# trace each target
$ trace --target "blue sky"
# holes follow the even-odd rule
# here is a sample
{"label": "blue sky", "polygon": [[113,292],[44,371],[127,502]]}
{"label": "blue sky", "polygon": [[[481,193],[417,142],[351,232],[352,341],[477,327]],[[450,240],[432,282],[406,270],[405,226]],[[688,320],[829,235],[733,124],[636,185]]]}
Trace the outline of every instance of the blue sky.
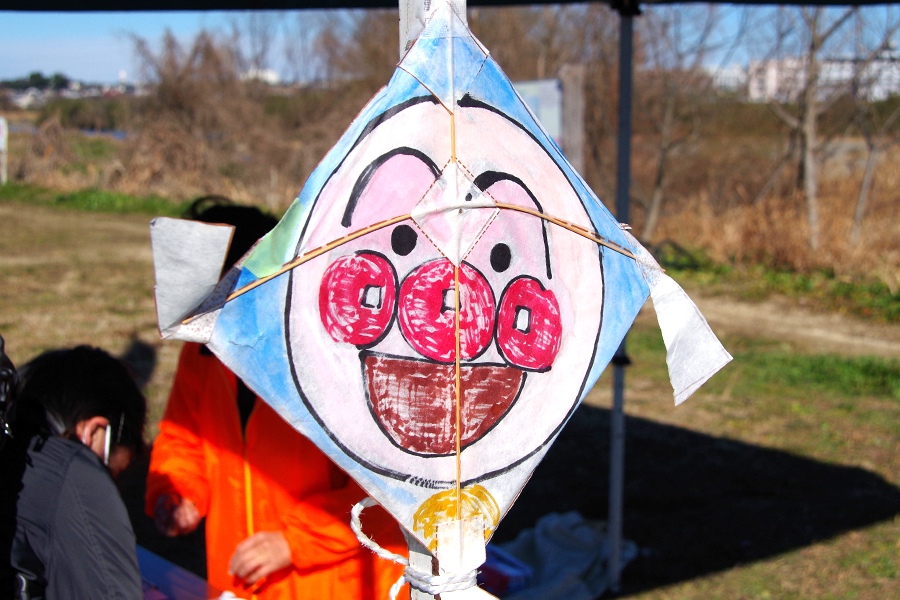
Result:
{"label": "blue sky", "polygon": [[[153,43],[159,41],[167,28],[186,44],[202,29],[229,31],[233,20],[241,18],[243,13],[236,11],[124,12],[28,12],[0,11],[0,79],[18,78],[39,70],[46,75],[61,72],[73,79],[89,82],[110,83],[118,81],[120,72],[125,71],[129,82],[135,82],[139,77],[129,35],[136,34]],[[872,24],[885,23],[900,16],[895,6],[863,8]],[[304,27],[315,28],[315,11],[285,11],[278,14],[284,24],[296,24],[298,14]],[[284,59],[283,47],[277,45],[270,50],[270,64],[290,78]],[[734,31],[739,21],[737,8],[725,5],[725,30]],[[746,47],[731,57],[731,61],[746,63],[748,56]],[[758,8],[753,11],[755,19],[764,17],[770,8]],[[681,10],[705,10],[689,5]],[[718,64],[717,58],[713,57],[710,64]]]}
{"label": "blue sky", "polygon": [[[89,82],[110,83],[118,81],[120,72],[124,70],[130,83],[140,79],[129,35],[136,34],[153,43],[159,41],[167,28],[186,44],[203,28],[222,31],[230,30],[232,21],[242,16],[241,11],[119,12],[26,12],[0,11],[0,80],[26,76],[31,72],[40,71],[47,75],[60,72],[72,79]],[[270,50],[270,64],[285,76],[290,77],[283,58],[283,49],[279,46]],[[298,14],[314,28],[313,11],[285,11],[277,14],[286,22],[294,23]]]}
{"label": "blue sky", "polygon": [[91,82],[118,82],[120,71],[125,71],[130,82],[138,77],[129,35],[133,33],[156,42],[168,27],[180,39],[189,40],[199,29],[227,29],[235,13],[221,12],[126,12],[100,13],[51,13],[0,11],[0,79],[18,78],[34,71],[41,71],[46,75],[61,72],[73,79]]}

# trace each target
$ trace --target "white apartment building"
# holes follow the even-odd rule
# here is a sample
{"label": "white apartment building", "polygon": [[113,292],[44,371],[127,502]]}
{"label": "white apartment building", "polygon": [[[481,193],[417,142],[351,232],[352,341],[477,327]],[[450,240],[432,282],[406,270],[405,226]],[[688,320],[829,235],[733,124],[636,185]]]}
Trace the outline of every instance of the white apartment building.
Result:
{"label": "white apartment building", "polygon": [[[831,58],[820,61],[819,85],[820,93],[824,98],[839,90],[852,92],[869,101],[883,100],[894,94],[900,94],[900,55],[894,50],[885,50],[869,62],[862,58]],[[755,102],[766,102],[774,100],[789,102],[796,101],[806,81],[806,61],[797,57],[788,57],[781,59],[760,60],[750,61],[747,82],[748,100]]]}

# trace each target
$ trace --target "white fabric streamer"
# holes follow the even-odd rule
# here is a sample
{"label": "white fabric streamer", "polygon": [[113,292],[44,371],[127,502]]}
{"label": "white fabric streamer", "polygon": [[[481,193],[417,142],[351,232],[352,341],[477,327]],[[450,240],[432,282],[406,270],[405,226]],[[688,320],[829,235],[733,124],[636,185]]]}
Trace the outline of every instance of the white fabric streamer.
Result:
{"label": "white fabric streamer", "polygon": [[407,558],[387,551],[363,533],[360,518],[361,513],[364,509],[378,504],[370,496],[362,500],[354,506],[351,512],[351,527],[361,544],[383,559],[393,561],[406,567],[404,573],[391,588],[389,594],[390,600],[395,600],[404,582],[408,582],[414,589],[433,595],[467,589],[473,587],[477,584],[477,571],[473,570],[467,573],[460,574],[432,575],[414,569],[410,566]]}
{"label": "white fabric streamer", "polygon": [[676,405],[682,403],[712,376],[733,359],[724,348],[697,307],[680,286],[664,272],[652,256],[632,235],[625,232],[649,288],[667,352],[667,362]]}

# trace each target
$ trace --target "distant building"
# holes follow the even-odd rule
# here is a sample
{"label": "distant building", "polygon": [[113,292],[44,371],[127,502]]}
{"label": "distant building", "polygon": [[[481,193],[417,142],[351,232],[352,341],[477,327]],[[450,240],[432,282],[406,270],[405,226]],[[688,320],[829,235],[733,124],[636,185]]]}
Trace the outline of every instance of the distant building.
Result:
{"label": "distant building", "polygon": [[[879,101],[900,93],[900,54],[892,49],[884,51],[870,61],[863,58],[831,58],[820,61],[819,86],[821,96],[825,97],[842,88],[868,101]],[[806,79],[806,62],[797,56],[781,59],[751,61],[748,70],[748,100],[755,102],[781,101],[786,102],[796,101],[803,89]]]}
{"label": "distant building", "polygon": [[748,69],[747,89],[748,99],[752,102],[766,102],[775,100],[787,102],[795,100],[805,79],[805,67],[799,58],[789,57],[784,59],[760,60],[751,60]]}
{"label": "distant building", "polygon": [[253,68],[240,75],[240,81],[251,81],[256,80],[271,85],[276,85],[280,83],[280,76],[276,70],[272,69],[257,69]]}
{"label": "distant building", "polygon": [[47,94],[43,91],[36,88],[29,88],[21,92],[14,92],[11,98],[12,102],[19,108],[26,110],[40,108],[45,102]]}
{"label": "distant building", "polygon": [[708,77],[710,77],[713,87],[720,90],[739,93],[744,91],[747,87],[748,75],[747,68],[738,64],[733,64],[725,67],[705,67],[704,69]]}

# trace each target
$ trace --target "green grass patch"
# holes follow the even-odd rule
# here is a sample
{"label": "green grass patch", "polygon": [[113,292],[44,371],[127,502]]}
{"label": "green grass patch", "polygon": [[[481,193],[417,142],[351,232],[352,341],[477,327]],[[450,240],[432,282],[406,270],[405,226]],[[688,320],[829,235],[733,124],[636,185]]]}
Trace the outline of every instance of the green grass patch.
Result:
{"label": "green grass patch", "polygon": [[[732,386],[735,396],[804,399],[814,394],[818,397],[847,400],[837,404],[836,409],[845,413],[852,413],[856,408],[853,399],[865,397],[900,399],[900,361],[877,357],[856,357],[827,354],[802,354],[793,351],[788,345],[760,338],[740,338],[723,340],[726,347],[734,357],[734,361],[701,388],[705,393],[720,394],[726,386]],[[665,359],[666,351],[659,328],[647,325],[632,328],[627,337],[627,350],[634,363],[640,365],[641,375],[661,385],[669,382]],[[791,410],[798,413],[807,409],[805,405],[799,404]]]}
{"label": "green grass patch", "polygon": [[118,145],[113,141],[99,137],[90,137],[79,135],[74,137],[70,143],[70,147],[73,153],[80,158],[87,161],[104,160],[114,157],[118,151]]}
{"label": "green grass patch", "polygon": [[900,290],[894,292],[882,281],[860,275],[854,278],[838,277],[830,268],[802,272],[774,269],[761,264],[722,264],[711,261],[702,249],[687,249],[671,243],[665,243],[653,249],[654,255],[666,272],[687,289],[702,289],[705,294],[727,294],[743,300],[758,301],[777,295],[785,296],[811,308],[824,311],[834,311],[887,322],[900,322]]}
{"label": "green grass patch", "polygon": [[189,205],[189,202],[174,202],[158,196],[137,197],[122,193],[93,189],[88,189],[70,193],[63,193],[25,184],[8,184],[0,187],[0,202],[16,202],[25,204],[92,212],[127,214],[144,214],[148,215],[177,217],[181,216]]}
{"label": "green grass patch", "polygon": [[47,204],[52,201],[52,192],[47,189],[27,184],[13,183],[8,183],[0,187],[0,201],[9,202],[17,202],[25,204],[40,205]]}
{"label": "green grass patch", "polygon": [[[742,367],[740,386],[742,392],[751,395],[763,394],[804,398],[813,393],[830,397],[852,398],[865,397],[883,397],[900,399],[900,362],[876,357],[844,357],[832,355],[805,355],[775,351],[761,352],[735,353],[735,359]],[[853,409],[848,405],[841,405],[841,410]]]}
{"label": "green grass patch", "polygon": [[707,290],[725,292],[745,300],[761,300],[777,294],[791,298],[818,310],[833,311],[889,322],[900,322],[900,292],[894,293],[884,282],[860,277],[855,280],[837,278],[832,271],[823,270],[806,273],[770,270],[760,264],[730,268],[718,266],[713,269],[692,271],[674,270],[670,273],[675,279],[687,285],[703,285]]}

